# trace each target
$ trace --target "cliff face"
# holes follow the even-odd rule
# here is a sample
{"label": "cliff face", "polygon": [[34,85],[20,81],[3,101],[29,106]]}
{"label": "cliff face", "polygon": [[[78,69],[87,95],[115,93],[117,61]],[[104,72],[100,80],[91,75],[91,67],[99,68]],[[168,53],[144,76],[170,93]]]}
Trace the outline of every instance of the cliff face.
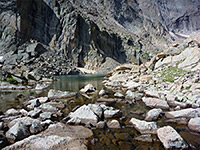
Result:
{"label": "cliff face", "polygon": [[106,60],[107,56],[120,63],[131,62],[140,63],[148,59],[154,54],[166,48],[169,43],[200,29],[200,0],[119,0],[71,0],[67,1],[61,0],[8,0],[0,2],[1,11],[0,14],[0,45],[1,49],[0,54],[3,55],[9,52],[15,52],[14,54],[19,55],[19,47],[25,47],[31,43],[39,42],[56,51],[55,53],[64,55],[64,59],[70,60],[74,66],[83,67],[91,69],[98,69]]}

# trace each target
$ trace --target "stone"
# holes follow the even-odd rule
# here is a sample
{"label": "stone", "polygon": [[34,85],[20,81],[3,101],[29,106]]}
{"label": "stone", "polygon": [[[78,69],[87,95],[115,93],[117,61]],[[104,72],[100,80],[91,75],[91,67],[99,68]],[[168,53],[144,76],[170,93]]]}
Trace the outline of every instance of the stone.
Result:
{"label": "stone", "polygon": [[136,95],[136,93],[135,93],[130,90],[129,89],[126,93],[125,99],[131,99],[131,100],[135,99]]}
{"label": "stone", "polygon": [[21,121],[19,122],[23,122],[24,125],[29,126],[33,123],[32,122],[36,121],[34,122],[41,122],[39,120],[28,117],[21,117],[23,118],[18,118],[11,121],[8,125],[9,129],[10,128],[18,122]]}
{"label": "stone", "polygon": [[169,106],[166,101],[155,98],[151,98],[143,97],[142,100],[145,104],[147,106],[153,108],[170,109],[169,108]]}
{"label": "stone", "polygon": [[88,106],[95,114],[96,116],[97,114],[98,118],[100,118],[101,120],[103,113],[103,109],[100,105],[96,104],[88,104]]}
{"label": "stone", "polygon": [[154,122],[148,122],[136,119],[137,118],[131,118],[130,123],[131,124],[135,127],[134,128],[142,134],[156,134],[157,128],[158,130],[156,123]]}
{"label": "stone", "polygon": [[35,88],[35,90],[43,90],[49,87],[49,85],[43,84],[37,84]]}
{"label": "stone", "polygon": [[55,90],[51,89],[48,93],[48,98],[53,99],[60,99],[69,98],[76,97],[77,93],[75,92],[63,91]]}
{"label": "stone", "polygon": [[36,134],[42,131],[43,129],[43,128],[40,122],[34,121],[33,121],[31,125],[30,130],[31,134]]}
{"label": "stone", "polygon": [[107,91],[106,91],[102,89],[102,90],[99,91],[99,95],[102,96],[107,95]]}
{"label": "stone", "polygon": [[142,75],[141,77],[140,75],[140,80],[142,83],[146,83],[150,81],[152,79],[152,75]]}
{"label": "stone", "polygon": [[6,138],[10,141],[16,141],[21,140],[29,136],[30,134],[30,133],[27,126],[23,123],[23,122],[19,121],[9,129],[6,133]]}
{"label": "stone", "polygon": [[20,113],[25,116],[29,114],[28,113],[25,109],[22,109],[21,108]]}
{"label": "stone", "polygon": [[0,122],[0,129],[1,131],[4,127],[3,122]]}
{"label": "stone", "polygon": [[54,115],[50,112],[44,112],[40,114],[40,118],[43,120],[47,120],[50,119],[51,120],[52,119],[52,115]]}
{"label": "stone", "polygon": [[44,103],[45,104],[42,104],[39,108],[43,110],[44,111],[53,112],[57,112],[58,110],[59,109],[48,104]]}
{"label": "stone", "polygon": [[80,92],[85,93],[91,93],[96,91],[96,88],[91,84],[86,85],[84,88],[83,87],[80,91]]}
{"label": "stone", "polygon": [[198,117],[196,118],[191,118],[188,123],[188,128],[193,131],[196,132],[200,133],[200,118]]}
{"label": "stone", "polygon": [[71,112],[69,115],[70,118],[77,118],[81,120],[81,123],[88,124],[92,124],[94,126],[97,124],[98,120],[97,114],[96,116],[95,113],[91,110],[89,106],[85,105],[82,106],[75,111],[76,112]]}
{"label": "stone", "polygon": [[12,108],[12,109],[7,110],[5,114],[9,116],[13,116],[18,115],[21,113],[15,109]]}
{"label": "stone", "polygon": [[187,109],[177,110],[178,111],[165,112],[165,114],[166,118],[170,119],[179,118],[192,118],[200,116],[200,109],[186,108]]}
{"label": "stone", "polygon": [[108,128],[115,129],[120,129],[121,127],[119,121],[115,120],[112,120],[107,123]]}
{"label": "stone", "polygon": [[115,97],[120,98],[124,98],[124,95],[118,92],[114,94]]}
{"label": "stone", "polygon": [[81,120],[80,119],[76,117],[75,119],[75,117],[70,119],[67,121],[67,124],[72,125],[80,125],[81,124]]}
{"label": "stone", "polygon": [[133,81],[130,81],[128,82],[124,84],[123,83],[123,87],[124,87],[130,90],[137,90],[138,87],[142,85],[138,83]]}
{"label": "stone", "polygon": [[159,95],[157,91],[151,91],[147,90],[145,91],[144,91],[146,95],[146,96],[155,98],[159,98]]}
{"label": "stone", "polygon": [[42,113],[42,110],[37,108],[35,108],[35,109],[29,112],[28,111],[28,116],[32,117],[30,118],[35,118],[39,117],[40,113]]}
{"label": "stone", "polygon": [[161,113],[163,113],[162,109],[158,108],[158,109],[155,108],[147,112],[147,114],[145,120],[150,121],[152,121],[157,120]]}
{"label": "stone", "polygon": [[39,100],[40,99],[35,99],[33,100],[32,100],[30,105],[26,106],[28,107],[26,108],[33,109],[40,106],[41,104]]}
{"label": "stone", "polygon": [[118,118],[122,116],[122,112],[119,110],[112,110],[108,109],[104,111],[104,118],[108,119],[109,118]]}
{"label": "stone", "polygon": [[103,121],[99,121],[96,126],[97,129],[104,129],[105,127],[105,122]]}
{"label": "stone", "polygon": [[42,127],[43,126],[47,126],[54,123],[52,122],[54,121],[52,121],[48,119],[46,120],[41,122]]}
{"label": "stone", "polygon": [[167,102],[169,106],[174,107],[180,106],[182,108],[186,108],[187,106],[187,104],[182,102],[174,101],[175,100],[171,101],[173,100],[168,100]]}
{"label": "stone", "polygon": [[172,148],[179,149],[187,149],[188,147],[187,143],[183,140],[183,139],[177,132],[177,131],[170,126],[164,126],[166,127],[159,128],[157,131],[158,138],[159,138],[166,150],[167,149],[174,149]]}
{"label": "stone", "polygon": [[87,146],[86,146],[88,142],[87,139],[91,138],[93,135],[92,131],[89,129],[82,126],[73,126],[65,125],[61,123],[56,123],[58,124],[53,124],[48,127],[45,131],[40,133],[36,135],[33,135],[23,140],[17,142],[11,145],[4,148],[4,150],[8,150],[17,149],[21,150],[24,149],[33,149],[37,150],[46,149],[50,150],[51,149],[56,149],[60,150],[64,149],[73,150],[86,150],[87,148]]}

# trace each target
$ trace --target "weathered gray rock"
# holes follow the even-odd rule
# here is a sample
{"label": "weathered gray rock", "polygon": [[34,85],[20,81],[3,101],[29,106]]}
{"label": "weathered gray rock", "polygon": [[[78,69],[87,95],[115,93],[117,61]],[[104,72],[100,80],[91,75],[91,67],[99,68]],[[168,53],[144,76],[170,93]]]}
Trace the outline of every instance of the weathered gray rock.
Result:
{"label": "weathered gray rock", "polygon": [[149,142],[151,143],[158,140],[154,137],[153,138],[151,134],[146,134],[144,135],[140,135],[140,136],[133,138],[136,140],[142,142]]}
{"label": "weathered gray rock", "polygon": [[43,84],[37,84],[35,88],[35,90],[40,90],[38,91],[43,90],[49,87],[49,85]]}
{"label": "weathered gray rock", "polygon": [[126,94],[125,98],[128,99],[133,99],[131,100],[135,99],[136,95],[135,93],[130,90],[129,89],[126,93]]}
{"label": "weathered gray rock", "polygon": [[108,128],[115,129],[120,129],[121,127],[119,121],[115,120],[112,120],[107,123]]}
{"label": "weathered gray rock", "polygon": [[75,117],[70,119],[67,121],[67,124],[72,125],[80,125],[81,124],[81,120],[80,119],[76,117],[75,119]]}
{"label": "weathered gray rock", "polygon": [[106,91],[102,89],[102,90],[99,91],[99,95],[102,96],[106,95],[107,93],[107,91]]}
{"label": "weathered gray rock", "polygon": [[103,113],[103,109],[100,105],[96,104],[89,104],[88,107],[100,118],[102,118]]}
{"label": "weathered gray rock", "polygon": [[200,109],[186,108],[188,109],[184,109],[176,111],[166,112],[165,114],[166,118],[170,119],[177,118],[191,118],[198,117],[200,114]]}
{"label": "weathered gray rock", "polygon": [[155,109],[157,108],[153,109],[147,112],[147,114],[145,120],[150,121],[157,120],[160,114],[163,112],[162,109]]}
{"label": "weathered gray rock", "polygon": [[11,121],[8,125],[9,129],[10,128],[18,122],[23,122],[24,125],[29,126],[34,122],[41,122],[39,120],[28,117],[21,117],[23,118],[18,118]]}
{"label": "weathered gray rock", "polygon": [[55,124],[53,124],[48,127],[48,129],[41,133],[36,135],[33,135],[23,140],[11,145],[4,148],[4,150],[9,150],[16,149],[20,150],[25,149],[33,149],[37,150],[44,149],[49,149],[47,150],[54,149],[60,150],[64,149],[75,150],[75,149],[80,150],[86,150],[87,148],[87,139],[93,136],[93,134],[91,130],[87,128],[85,128],[81,126],[72,126],[66,125],[59,123]]}
{"label": "weathered gray rock", "polygon": [[132,118],[130,121],[130,122],[135,128],[137,130],[142,134],[156,134],[157,128],[157,126],[155,122],[148,122],[136,119],[137,118]]}
{"label": "weathered gray rock", "polygon": [[124,95],[118,92],[114,94],[115,97],[120,98],[124,98]]}
{"label": "weathered gray rock", "polygon": [[12,108],[12,109],[7,110],[5,114],[11,116],[19,115],[21,113],[15,109]]}
{"label": "weathered gray rock", "polygon": [[116,110],[108,109],[104,111],[104,118],[117,118],[122,116],[122,112],[120,110]]}
{"label": "weathered gray rock", "polygon": [[157,98],[159,98],[159,95],[157,91],[152,91],[146,90],[145,92],[146,96]]}
{"label": "weathered gray rock", "polygon": [[94,125],[95,126],[97,124],[98,120],[97,114],[96,116],[95,114],[91,109],[89,106],[85,105],[82,106],[75,111],[76,112],[71,112],[69,115],[70,118],[77,118],[81,120],[81,123],[90,124]]}
{"label": "weathered gray rock", "polygon": [[196,132],[200,133],[200,118],[199,117],[197,118],[191,118],[188,123],[188,125],[189,129],[195,132]]}
{"label": "weathered gray rock", "polygon": [[44,103],[45,104],[42,104],[39,108],[43,110],[44,111],[53,112],[57,112],[58,110],[59,109],[48,104]]}
{"label": "weathered gray rock", "polygon": [[33,110],[28,112],[28,116],[32,117],[30,118],[35,118],[39,117],[40,113],[42,113],[42,110],[37,108],[36,108]]}
{"label": "weathered gray rock", "polygon": [[30,132],[33,134],[36,134],[42,131],[43,129],[43,128],[40,122],[36,121],[33,121],[30,128]]}
{"label": "weathered gray rock", "polygon": [[39,107],[41,104],[39,100],[40,99],[33,99],[35,100],[31,100],[31,104],[27,106],[27,108],[32,109],[36,108],[34,107]]}
{"label": "weathered gray rock", "polygon": [[185,142],[181,136],[177,133],[175,129],[174,129],[170,126],[164,126],[166,127],[159,128],[157,131],[157,133],[158,137],[163,144],[166,149],[173,149],[171,148],[180,149],[187,149],[188,147],[187,143]]}
{"label": "weathered gray rock", "polygon": [[99,121],[96,126],[97,129],[101,129],[105,128],[105,122],[103,121]]}
{"label": "weathered gray rock", "polygon": [[80,91],[80,92],[85,93],[91,93],[96,91],[96,88],[91,84],[86,85],[84,88],[83,87]]}
{"label": "weathered gray rock", "polygon": [[187,104],[182,102],[174,101],[169,100],[167,101],[169,106],[174,107],[180,106],[182,108],[186,108],[187,106]]}
{"label": "weathered gray rock", "polygon": [[0,130],[2,130],[4,126],[2,121],[1,123],[0,121]]}
{"label": "weathered gray rock", "polygon": [[60,99],[67,98],[76,97],[77,93],[75,92],[63,91],[55,90],[51,89],[48,93],[48,98],[53,99]]}
{"label": "weathered gray rock", "polygon": [[169,106],[166,101],[155,98],[151,98],[143,97],[142,99],[146,106],[153,108],[170,109],[169,108]]}
{"label": "weathered gray rock", "polygon": [[29,136],[30,134],[30,133],[27,126],[23,123],[23,122],[19,121],[14,125],[6,132],[6,136],[8,140],[13,141],[21,140]]}
{"label": "weathered gray rock", "polygon": [[29,114],[28,113],[25,109],[22,109],[21,108],[20,113],[25,116]]}
{"label": "weathered gray rock", "polygon": [[51,120],[52,119],[52,115],[54,115],[50,112],[44,112],[40,114],[40,118],[43,120],[47,120],[50,119]]}

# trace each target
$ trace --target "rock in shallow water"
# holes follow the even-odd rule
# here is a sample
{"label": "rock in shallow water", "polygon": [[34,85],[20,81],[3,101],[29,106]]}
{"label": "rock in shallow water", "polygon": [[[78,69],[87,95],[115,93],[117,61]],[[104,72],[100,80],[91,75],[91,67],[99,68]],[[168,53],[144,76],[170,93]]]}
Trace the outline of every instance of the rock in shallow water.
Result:
{"label": "rock in shallow water", "polygon": [[164,126],[166,127],[159,128],[157,131],[157,133],[158,137],[163,144],[166,149],[174,148],[177,149],[187,149],[188,147],[187,143],[185,142],[181,136],[177,133],[175,129],[174,129],[170,126]]}
{"label": "rock in shallow water", "polygon": [[149,121],[156,120],[158,119],[159,115],[163,112],[162,109],[158,108],[159,109],[154,108],[156,109],[153,109],[148,112],[147,113],[145,120]]}
{"label": "rock in shallow water", "polygon": [[155,122],[148,122],[141,120],[135,119],[137,118],[132,118],[130,121],[130,122],[135,128],[137,130],[142,134],[156,134],[157,128],[157,126]]}
{"label": "rock in shallow water", "polygon": [[55,90],[51,89],[48,93],[48,98],[53,99],[62,99],[67,98],[76,97],[77,93],[75,92],[63,91]]}
{"label": "rock in shallow water", "polygon": [[146,106],[153,108],[170,109],[169,108],[169,106],[166,101],[155,98],[150,98],[144,97],[142,98],[143,102],[147,105]]}
{"label": "rock in shallow water", "polygon": [[200,133],[200,118],[198,117],[199,118],[194,118],[190,119],[190,122],[189,120],[188,125],[189,129],[195,132],[196,132]]}

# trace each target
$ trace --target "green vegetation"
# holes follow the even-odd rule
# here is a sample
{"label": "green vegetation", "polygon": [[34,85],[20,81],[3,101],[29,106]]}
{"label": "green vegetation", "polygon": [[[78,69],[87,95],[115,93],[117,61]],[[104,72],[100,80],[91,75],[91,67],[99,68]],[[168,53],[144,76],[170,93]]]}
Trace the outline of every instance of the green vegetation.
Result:
{"label": "green vegetation", "polygon": [[161,75],[162,75],[164,83],[165,82],[169,82],[173,83],[174,82],[174,78],[176,77],[180,77],[186,75],[184,74],[188,72],[181,69],[176,68],[178,67],[172,67],[168,69],[163,71]]}
{"label": "green vegetation", "polygon": [[17,84],[18,82],[18,81],[12,78],[7,78],[7,81],[12,84]]}

